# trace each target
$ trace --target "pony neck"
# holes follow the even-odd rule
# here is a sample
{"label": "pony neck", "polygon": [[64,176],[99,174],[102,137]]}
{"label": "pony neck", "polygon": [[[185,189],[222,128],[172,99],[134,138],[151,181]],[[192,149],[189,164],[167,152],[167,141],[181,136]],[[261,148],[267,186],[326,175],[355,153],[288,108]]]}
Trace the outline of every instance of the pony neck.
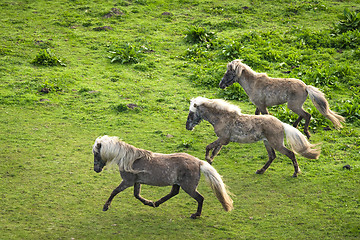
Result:
{"label": "pony neck", "polygon": [[249,67],[250,66],[244,65],[244,68],[239,79],[239,83],[243,88],[248,95],[249,95],[249,91],[252,89],[252,85],[255,83],[256,75],[258,74]]}
{"label": "pony neck", "polygon": [[205,120],[209,122],[210,124],[214,126],[215,125],[219,122],[220,118],[220,114],[217,113],[221,110],[219,110],[212,107],[205,106],[201,106],[203,107],[203,110],[201,112],[201,117]]}

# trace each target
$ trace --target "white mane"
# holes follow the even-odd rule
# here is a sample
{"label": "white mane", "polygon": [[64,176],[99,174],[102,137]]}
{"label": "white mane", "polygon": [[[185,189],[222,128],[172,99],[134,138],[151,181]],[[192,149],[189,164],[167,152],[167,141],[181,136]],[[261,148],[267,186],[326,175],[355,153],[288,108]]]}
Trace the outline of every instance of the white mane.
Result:
{"label": "white mane", "polygon": [[[97,138],[94,144],[93,149],[94,152],[99,152],[102,159],[104,161],[108,164],[116,164],[119,166],[119,170],[128,172],[139,173],[132,168],[133,163],[138,159],[144,157],[148,158],[149,160],[152,155],[152,152],[145,150],[137,148],[120,140],[116,137],[110,137],[106,135]],[[100,143],[100,151],[98,147]]]}
{"label": "white mane", "polygon": [[195,105],[199,106],[204,104],[215,108],[219,110],[229,111],[230,112],[234,112],[240,115],[241,115],[241,109],[237,106],[229,103],[221,99],[209,99],[202,97],[197,97],[193,99],[191,99],[190,108],[189,110],[193,112],[196,112],[196,108]]}
{"label": "white mane", "polygon": [[253,75],[258,75],[260,74],[266,76],[268,75],[265,73],[258,73],[256,72],[250,67],[246,64],[244,63],[242,63],[242,61],[238,59],[236,59],[229,63],[228,62],[227,68],[234,71],[239,72],[241,73],[240,69],[245,70],[250,74]]}

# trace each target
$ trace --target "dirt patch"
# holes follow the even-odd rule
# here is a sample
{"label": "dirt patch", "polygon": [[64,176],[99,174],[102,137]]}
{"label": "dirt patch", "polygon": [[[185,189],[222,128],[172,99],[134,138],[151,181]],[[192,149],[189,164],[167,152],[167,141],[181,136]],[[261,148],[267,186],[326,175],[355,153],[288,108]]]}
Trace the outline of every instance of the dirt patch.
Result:
{"label": "dirt patch", "polygon": [[124,13],[120,11],[120,10],[116,8],[112,8],[110,12],[104,15],[103,18],[110,18],[114,16],[117,16],[124,15]]}
{"label": "dirt patch", "polygon": [[93,30],[98,31],[106,31],[113,30],[113,28],[109,26],[101,26],[103,27],[99,27],[93,28]]}

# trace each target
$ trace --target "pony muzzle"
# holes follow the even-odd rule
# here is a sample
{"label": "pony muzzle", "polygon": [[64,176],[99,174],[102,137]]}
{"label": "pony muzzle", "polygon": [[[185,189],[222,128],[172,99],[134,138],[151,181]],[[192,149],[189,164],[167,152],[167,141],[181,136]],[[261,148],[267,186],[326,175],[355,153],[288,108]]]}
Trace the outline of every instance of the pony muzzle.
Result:
{"label": "pony muzzle", "polygon": [[99,162],[101,163],[98,163],[94,164],[94,170],[96,173],[100,173],[103,169],[105,167],[105,163]]}
{"label": "pony muzzle", "polygon": [[94,166],[94,170],[96,173],[100,173],[102,170],[102,168],[98,166]]}
{"label": "pony muzzle", "polygon": [[191,125],[191,124],[187,122],[186,125],[186,129],[191,131],[191,129],[192,131],[194,127],[189,125]]}
{"label": "pony muzzle", "polygon": [[219,88],[224,89],[227,87],[224,82],[223,80],[223,78],[219,84]]}

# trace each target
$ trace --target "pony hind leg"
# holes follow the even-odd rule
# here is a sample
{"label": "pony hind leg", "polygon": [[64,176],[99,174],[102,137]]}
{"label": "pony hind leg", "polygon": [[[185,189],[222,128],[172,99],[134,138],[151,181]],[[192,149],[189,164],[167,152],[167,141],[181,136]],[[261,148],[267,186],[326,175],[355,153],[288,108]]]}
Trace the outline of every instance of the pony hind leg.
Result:
{"label": "pony hind leg", "polygon": [[297,177],[298,173],[300,173],[300,169],[296,159],[295,156],[294,152],[293,152],[285,147],[285,146],[280,147],[282,148],[277,149],[277,150],[291,159],[294,167],[294,173],[292,177]]}
{"label": "pony hind leg", "polygon": [[148,206],[155,207],[155,206],[154,202],[146,199],[141,196],[140,197],[141,185],[140,183],[135,183],[134,186],[134,194],[135,198],[136,198],[142,202],[143,204]]}
{"label": "pony hind leg", "polygon": [[128,182],[122,181],[118,187],[114,189],[109,198],[103,207],[103,211],[107,211],[114,197],[119,193],[129,187],[133,184]]}
{"label": "pony hind leg", "polygon": [[179,193],[180,187],[179,185],[175,184],[172,187],[171,192],[167,195],[155,202],[155,207],[157,207],[161,204],[173,197],[177,195]]}
{"label": "pony hind leg", "polygon": [[302,107],[302,104],[304,103],[295,103],[289,102],[287,107],[299,116],[297,120],[294,122],[293,127],[297,128],[298,125],[302,119],[305,119],[304,132],[308,139],[312,136],[311,135],[308,129],[309,127],[311,116],[311,114],[305,111]]}
{"label": "pony hind leg", "polygon": [[276,154],[273,148],[272,148],[267,140],[264,140],[264,144],[268,154],[268,160],[262,168],[256,171],[256,174],[263,174],[268,168],[276,157]]}
{"label": "pony hind leg", "polygon": [[198,205],[197,210],[195,213],[190,216],[190,218],[195,219],[201,216],[202,209],[204,198],[196,189],[196,185],[195,188],[192,185],[191,187],[185,186],[181,186],[183,190],[187,193],[193,198],[197,201]]}

